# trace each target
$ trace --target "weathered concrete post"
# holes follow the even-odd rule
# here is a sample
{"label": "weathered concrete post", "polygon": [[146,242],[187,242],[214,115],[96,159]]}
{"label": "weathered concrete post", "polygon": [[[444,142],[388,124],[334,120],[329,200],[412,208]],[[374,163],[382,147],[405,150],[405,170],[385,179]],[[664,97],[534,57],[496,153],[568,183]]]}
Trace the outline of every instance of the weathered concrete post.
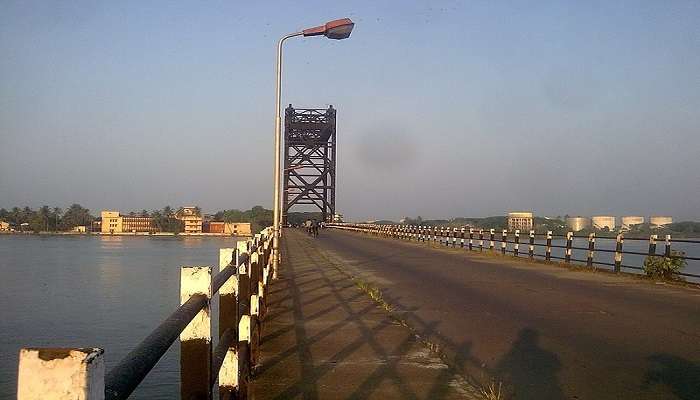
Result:
{"label": "weathered concrete post", "polygon": [[461,239],[460,243],[460,247],[463,248],[465,247],[465,228],[461,228],[461,235],[460,239]]}
{"label": "weathered concrete post", "polygon": [[[210,311],[209,301],[206,307],[200,311],[187,326],[180,335],[181,344],[180,371],[181,384],[180,391],[182,399],[211,399],[211,369],[212,361]],[[211,300],[211,267],[205,266],[181,267],[181,277],[180,304],[185,304],[193,295],[203,295]]]}
{"label": "weathered concrete post", "polygon": [[552,231],[547,231],[546,236],[546,250],[545,257],[546,261],[551,261],[552,240]]}
{"label": "weathered concrete post", "polygon": [[489,234],[490,232],[490,239],[489,250],[493,251],[495,247],[494,238],[495,233],[495,229],[491,228]]}
{"label": "weathered concrete post", "polygon": [[518,257],[519,255],[519,250],[520,234],[520,230],[516,229],[514,235],[514,241],[513,252],[515,257]]}
{"label": "weathered concrete post", "polygon": [[594,266],[593,265],[595,246],[595,233],[590,233],[589,236],[588,250],[587,265],[590,267]]}
{"label": "weathered concrete post", "polygon": [[534,259],[534,254],[535,232],[534,230],[530,230],[529,235],[529,239],[528,254],[530,259]]}
{"label": "weathered concrete post", "polygon": [[650,234],[648,253],[649,256],[655,256],[656,254],[656,247],[658,236],[659,235],[653,234],[651,236]]}
{"label": "weathered concrete post", "polygon": [[[219,398],[222,400],[229,400],[235,397],[235,394],[238,383],[238,358],[236,345],[238,318],[237,311],[237,286],[238,277],[235,273],[223,284],[219,290],[219,335],[220,341],[229,329],[229,334],[234,338],[226,353],[218,374]],[[245,253],[247,247],[245,242],[237,242],[237,249],[231,248],[220,248],[219,267],[220,271],[233,262],[230,268],[237,269],[239,256],[239,252]]]}
{"label": "weathered concrete post", "polygon": [[[238,341],[237,345],[238,349],[238,399],[247,399],[248,384],[250,377],[250,345],[251,335],[250,300],[250,269],[252,254],[249,254],[249,259],[238,267],[238,325]],[[252,246],[252,241],[248,241],[246,244],[249,252]]]}
{"label": "weathered concrete post", "polygon": [[616,238],[615,262],[614,271],[616,272],[620,272],[621,270],[622,259],[623,255],[622,252],[624,239],[622,234],[618,234]]}
{"label": "weathered concrete post", "polygon": [[251,366],[255,364],[258,356],[260,333],[260,307],[258,291],[258,284],[260,264],[261,263],[259,251],[251,252],[250,267],[250,314],[251,336],[249,343],[250,345],[250,352]]}
{"label": "weathered concrete post", "polygon": [[574,232],[567,232],[566,237],[565,259],[566,264],[571,262],[572,251],[573,233]]}
{"label": "weathered concrete post", "polygon": [[479,250],[483,253],[484,243],[483,229],[479,229]]}
{"label": "weathered concrete post", "polygon": [[105,396],[105,368],[103,355],[104,351],[99,348],[22,348],[19,354],[19,365],[17,387],[17,400],[57,400],[66,399],[103,400]]}
{"label": "weathered concrete post", "polygon": [[504,256],[506,254],[507,246],[507,230],[505,229],[502,230],[501,241],[501,252]]}
{"label": "weathered concrete post", "polygon": [[669,234],[668,233],[665,237],[665,250],[664,254],[667,258],[671,256],[671,235]]}
{"label": "weathered concrete post", "polygon": [[469,244],[468,246],[470,251],[474,250],[473,249],[473,232],[474,234],[473,228],[469,228]]}

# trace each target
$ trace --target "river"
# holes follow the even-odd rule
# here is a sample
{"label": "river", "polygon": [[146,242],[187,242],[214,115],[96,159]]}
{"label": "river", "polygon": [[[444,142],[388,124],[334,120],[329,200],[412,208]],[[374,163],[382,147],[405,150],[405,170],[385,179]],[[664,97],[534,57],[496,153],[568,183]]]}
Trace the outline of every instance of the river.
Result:
{"label": "river", "polygon": [[[14,398],[16,394],[18,352],[21,347],[104,347],[107,371],[132,349],[179,305],[179,268],[183,265],[205,265],[218,266],[218,248],[235,246],[235,237],[165,237],[0,235],[0,303],[2,310],[0,317],[0,398]],[[137,399],[171,399],[179,397],[179,345],[177,340],[131,397]]]}

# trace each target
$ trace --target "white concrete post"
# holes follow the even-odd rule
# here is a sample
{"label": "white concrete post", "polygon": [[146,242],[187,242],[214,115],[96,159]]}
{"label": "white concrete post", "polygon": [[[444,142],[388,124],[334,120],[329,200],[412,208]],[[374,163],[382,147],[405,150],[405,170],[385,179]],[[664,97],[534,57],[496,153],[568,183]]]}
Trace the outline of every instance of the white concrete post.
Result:
{"label": "white concrete post", "polygon": [[24,348],[20,350],[17,393],[17,400],[61,400],[65,399],[86,400],[103,400],[105,395],[105,385],[104,380],[105,368],[103,355],[104,351],[99,348]]}
{"label": "white concrete post", "polygon": [[502,254],[506,255],[507,243],[507,232],[509,232],[505,229],[502,230],[501,243],[501,248]]}
{"label": "white concrete post", "polygon": [[180,335],[181,345],[180,360],[181,398],[211,398],[211,332],[210,309],[212,268],[207,266],[183,266],[181,270],[180,304],[185,304],[193,295],[204,295],[208,298],[207,304],[190,322]]}

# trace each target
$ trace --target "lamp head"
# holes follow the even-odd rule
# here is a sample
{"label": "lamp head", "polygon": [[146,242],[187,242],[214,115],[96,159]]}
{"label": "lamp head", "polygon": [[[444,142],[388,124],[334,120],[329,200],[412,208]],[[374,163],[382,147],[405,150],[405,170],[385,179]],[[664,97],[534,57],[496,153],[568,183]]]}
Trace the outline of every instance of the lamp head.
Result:
{"label": "lamp head", "polygon": [[320,26],[303,30],[303,36],[316,36],[323,35],[330,39],[341,40],[349,37],[354,27],[354,23],[348,18],[344,18],[342,19],[334,20]]}

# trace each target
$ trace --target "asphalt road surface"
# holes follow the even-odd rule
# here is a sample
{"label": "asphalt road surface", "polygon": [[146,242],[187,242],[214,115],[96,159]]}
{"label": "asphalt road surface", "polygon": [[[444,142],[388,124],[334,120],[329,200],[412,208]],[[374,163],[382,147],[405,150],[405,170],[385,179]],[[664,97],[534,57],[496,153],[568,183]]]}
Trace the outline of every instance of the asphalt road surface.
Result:
{"label": "asphalt road surface", "polygon": [[329,259],[382,289],[385,298],[423,335],[438,344],[453,366],[466,376],[485,382],[502,382],[511,399],[700,399],[700,290],[650,282],[612,274],[575,271],[552,265],[502,257],[480,255],[459,249],[448,250],[356,233],[325,229],[316,241],[320,249]]}

